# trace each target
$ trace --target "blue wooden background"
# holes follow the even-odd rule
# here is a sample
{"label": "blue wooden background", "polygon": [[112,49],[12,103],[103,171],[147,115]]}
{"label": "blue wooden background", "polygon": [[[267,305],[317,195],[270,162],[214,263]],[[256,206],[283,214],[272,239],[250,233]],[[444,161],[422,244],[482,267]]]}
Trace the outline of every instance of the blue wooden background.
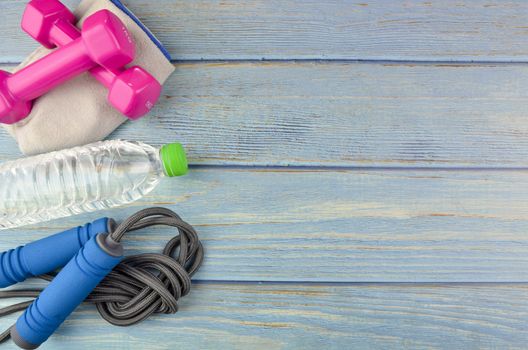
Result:
{"label": "blue wooden background", "polygon": [[[199,348],[274,349],[388,349],[526,349],[528,338],[528,2],[521,0],[501,1],[485,0],[409,1],[222,0],[172,1],[128,0],[127,5],[166,43],[175,60],[176,72],[167,84],[162,101],[151,116],[124,126],[111,136],[157,144],[180,139],[188,148],[193,172],[181,180],[168,181],[145,199],[107,214],[120,219],[145,206],[162,205],[174,209],[198,229],[207,250],[205,265],[195,278],[192,294],[182,300],[179,314],[158,316],[131,328],[117,328],[103,322],[92,306],[82,306],[43,348],[54,349],[195,349]],[[37,45],[19,30],[19,20],[26,1],[22,0],[0,1],[0,62],[5,70],[21,61]],[[1,233],[1,251],[103,215],[98,213]],[[158,251],[173,233],[169,230],[157,229],[127,238],[129,252]],[[0,160],[21,157],[14,141],[3,130],[0,134]],[[10,326],[15,317],[0,319],[1,328]]]}

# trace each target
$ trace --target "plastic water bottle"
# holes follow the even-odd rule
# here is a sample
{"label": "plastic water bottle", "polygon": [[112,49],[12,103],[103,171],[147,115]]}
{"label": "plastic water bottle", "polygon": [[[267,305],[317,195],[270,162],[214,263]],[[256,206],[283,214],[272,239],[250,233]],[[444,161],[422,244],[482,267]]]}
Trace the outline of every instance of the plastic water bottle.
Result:
{"label": "plastic water bottle", "polygon": [[159,149],[143,143],[117,140],[110,140],[65,150],[7,162],[0,165],[0,229],[12,228],[78,214],[115,207],[138,200],[157,186],[161,178],[179,176],[187,174],[187,161],[183,147],[177,143],[165,145]]}

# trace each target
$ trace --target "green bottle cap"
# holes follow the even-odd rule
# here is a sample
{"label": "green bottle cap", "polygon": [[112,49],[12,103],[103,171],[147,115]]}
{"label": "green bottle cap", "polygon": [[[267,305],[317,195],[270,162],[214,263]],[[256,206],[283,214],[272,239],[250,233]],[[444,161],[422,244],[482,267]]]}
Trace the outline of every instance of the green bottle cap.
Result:
{"label": "green bottle cap", "polygon": [[164,168],[166,175],[170,177],[173,177],[185,175],[188,171],[188,164],[185,151],[183,147],[180,143],[172,143],[162,146],[160,151],[160,155]]}

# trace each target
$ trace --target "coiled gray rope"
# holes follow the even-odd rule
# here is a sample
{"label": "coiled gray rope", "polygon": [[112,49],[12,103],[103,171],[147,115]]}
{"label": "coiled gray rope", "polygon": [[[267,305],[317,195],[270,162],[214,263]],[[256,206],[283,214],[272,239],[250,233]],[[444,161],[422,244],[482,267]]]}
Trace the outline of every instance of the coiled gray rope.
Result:
{"label": "coiled gray rope", "polygon": [[[171,226],[176,228],[180,233],[169,241],[161,254],[150,253],[126,256],[92,292],[84,302],[95,303],[98,311],[103,318],[110,323],[119,326],[129,326],[144,320],[154,313],[162,313],[169,314],[178,312],[178,300],[189,293],[191,286],[191,278],[200,267],[204,258],[204,249],[194,228],[183,220],[174,212],[166,208],[156,207],[142,210],[134,214],[120,224],[110,233],[110,237],[119,243],[126,233],[157,225]],[[9,291],[0,291],[0,298],[38,297],[42,290],[11,290]],[[31,304],[32,300],[13,305],[0,309],[0,317],[25,309]],[[0,343],[9,339],[9,329],[0,335]],[[47,274],[38,277],[48,281],[52,280],[56,275]]]}

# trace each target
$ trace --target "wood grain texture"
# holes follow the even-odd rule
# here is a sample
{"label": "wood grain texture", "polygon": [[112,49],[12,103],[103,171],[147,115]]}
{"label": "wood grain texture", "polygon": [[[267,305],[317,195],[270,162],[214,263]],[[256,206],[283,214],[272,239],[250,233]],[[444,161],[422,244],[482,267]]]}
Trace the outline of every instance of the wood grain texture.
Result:
{"label": "wood grain texture", "polygon": [[[526,122],[528,99],[528,67],[521,65],[447,65],[319,63],[274,62],[270,63],[232,63],[180,64],[165,88],[164,97],[152,115],[121,127],[112,137],[158,144],[179,140],[187,146],[192,164],[371,166],[494,167],[526,167],[528,156],[528,126]],[[17,155],[16,143],[3,131],[0,135],[0,158],[5,159]]]}
{"label": "wood grain texture", "polygon": [[[404,348],[409,349],[524,349],[528,338],[528,299],[527,284],[528,254],[528,171],[506,171],[497,168],[527,168],[528,145],[526,115],[528,69],[525,65],[383,63],[387,61],[482,62],[528,62],[526,15],[528,8],[526,1],[362,1],[169,1],[127,0],[130,7],[160,37],[176,60],[193,60],[179,65],[166,87],[163,100],[150,117],[123,127],[111,136],[157,144],[180,140],[188,147],[192,165],[234,165],[243,167],[195,167],[188,177],[163,183],[157,190],[140,201],[120,209],[70,218],[0,233],[0,252],[104,215],[121,219],[141,208],[158,204],[174,209],[198,229],[207,250],[206,261],[191,295],[182,300],[180,314],[159,316],[132,328],[115,328],[103,322],[92,307],[84,306],[46,343],[46,348],[129,349],[219,348],[288,349]],[[25,0],[0,1],[0,63],[18,63],[37,45],[18,28]],[[126,237],[127,253],[156,252],[175,234],[171,230],[158,228]],[[4,132],[0,132],[0,161],[20,156],[15,142]],[[315,169],[245,168],[255,166],[319,166]],[[1,327],[12,325],[15,316],[0,319]],[[407,282],[411,284],[363,284],[355,282]],[[239,62],[264,59],[283,62]],[[204,63],[195,60],[237,61]],[[363,64],[354,60],[383,61]],[[494,282],[487,285],[464,282]],[[34,281],[18,287],[35,286]]]}
{"label": "wood grain texture", "polygon": [[[160,1],[140,0],[125,0],[129,6],[159,38],[167,47],[175,59],[348,59],[480,61],[528,61],[526,16],[528,5],[524,0],[509,1],[465,0],[429,1],[415,0],[402,2],[396,1],[341,1],[295,0],[291,1],[273,0],[223,1],[211,0],[185,1],[164,0]],[[3,39],[0,43],[0,62],[19,62],[37,45],[18,28],[26,0],[2,0],[0,4],[0,10],[3,15],[0,27]],[[78,0],[68,0],[67,5],[75,5]]]}
{"label": "wood grain texture", "polygon": [[[406,349],[524,349],[528,336],[528,287],[520,285],[470,286],[400,286],[396,285],[368,286],[197,284],[193,288],[190,295],[181,300],[179,313],[175,315],[159,315],[131,328],[113,327],[100,319],[93,306],[84,306],[71,317],[45,345],[43,349],[216,349],[220,348],[235,349]],[[14,321],[14,317],[1,319],[0,327],[6,328]]]}
{"label": "wood grain texture", "polygon": [[[528,204],[528,172],[498,171],[481,172],[463,171],[318,171],[223,169],[196,169],[182,179],[167,180],[150,195],[128,207],[55,221],[38,226],[0,232],[0,251],[13,247],[105,215],[119,219],[123,219],[141,208],[159,205],[172,208],[191,224],[196,225],[207,251],[205,265],[195,277],[200,280],[362,282],[528,282]],[[159,228],[129,235],[125,243],[129,253],[159,252],[175,233],[171,229]]]}

